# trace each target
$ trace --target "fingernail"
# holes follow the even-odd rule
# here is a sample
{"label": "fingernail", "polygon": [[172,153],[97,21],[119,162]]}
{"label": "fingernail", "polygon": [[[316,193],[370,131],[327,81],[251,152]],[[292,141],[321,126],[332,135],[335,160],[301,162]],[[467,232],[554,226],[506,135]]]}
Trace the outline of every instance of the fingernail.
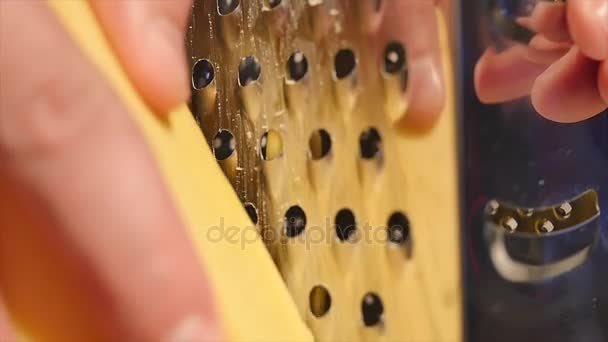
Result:
{"label": "fingernail", "polygon": [[189,95],[189,78],[185,68],[181,68],[185,63],[185,48],[183,30],[166,16],[158,15],[148,17],[148,23],[143,27],[147,28],[145,35],[147,42],[148,51],[150,51],[150,57],[159,62],[158,68],[163,68],[173,70],[173,80],[168,80],[166,86],[172,94],[179,97],[179,100],[186,100]]}
{"label": "fingernail", "polygon": [[426,120],[430,118],[432,119],[440,113],[444,105],[445,97],[443,87],[442,76],[440,72],[440,67],[434,59],[430,57],[420,57],[412,60],[411,67],[411,73],[412,85],[409,90],[411,94],[411,98],[410,107],[414,112],[426,117],[420,119]]}
{"label": "fingernail", "polygon": [[170,342],[212,342],[219,341],[219,338],[216,334],[215,328],[211,327],[204,323],[202,319],[198,316],[191,316],[181,321],[169,334],[167,338],[163,339],[163,341]]}

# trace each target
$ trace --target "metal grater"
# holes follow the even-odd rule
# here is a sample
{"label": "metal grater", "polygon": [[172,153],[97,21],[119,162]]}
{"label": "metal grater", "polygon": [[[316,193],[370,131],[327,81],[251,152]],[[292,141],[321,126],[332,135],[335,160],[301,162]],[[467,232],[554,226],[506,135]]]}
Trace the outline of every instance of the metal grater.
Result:
{"label": "metal grater", "polygon": [[[411,217],[415,200],[410,194],[426,184],[420,177],[427,169],[423,164],[417,172],[406,171],[408,149],[424,147],[424,139],[409,138],[393,124],[406,110],[405,92],[408,78],[406,47],[397,42],[390,42],[376,54],[363,19],[378,9],[379,3],[330,0],[200,1],[195,2],[187,40],[193,77],[192,110],[217,160],[251,217],[253,230],[264,239],[303,318],[318,340],[450,340],[459,335],[460,315],[456,221],[445,227],[447,234],[426,232],[428,216]],[[445,188],[447,204],[436,204],[437,208],[447,207],[446,220],[456,217],[455,186],[449,170],[454,170],[453,116],[448,116],[430,141],[441,139],[442,143],[432,145],[446,157],[448,187],[439,182],[435,186]],[[444,237],[449,247],[443,255],[434,258],[430,240]],[[428,159],[420,149],[413,158]],[[444,195],[430,189],[433,199]],[[436,261],[448,263],[433,269]],[[427,250],[417,256],[420,248]]]}
{"label": "metal grater", "polygon": [[[453,1],[455,54],[451,56],[444,36],[442,42],[444,60],[456,61],[456,77],[445,112],[431,131],[420,134],[398,130],[395,123],[408,106],[402,93],[407,92],[407,47],[391,41],[380,49],[369,37],[365,18],[383,6],[381,1],[311,0],[209,0],[195,2],[187,43],[193,75],[192,111],[219,163],[253,221],[252,232],[263,237],[301,315],[317,340],[365,341],[533,341],[544,339],[555,341],[604,341],[608,335],[605,264],[607,247],[603,189],[606,185],[606,115],[573,125],[560,125],[541,118],[525,98],[490,106],[480,104],[472,83],[477,58],[490,46],[499,53],[520,44],[529,44],[536,33],[525,23],[534,13],[550,7],[564,12],[566,1],[521,0],[517,1]],[[444,64],[450,86],[449,62]]]}

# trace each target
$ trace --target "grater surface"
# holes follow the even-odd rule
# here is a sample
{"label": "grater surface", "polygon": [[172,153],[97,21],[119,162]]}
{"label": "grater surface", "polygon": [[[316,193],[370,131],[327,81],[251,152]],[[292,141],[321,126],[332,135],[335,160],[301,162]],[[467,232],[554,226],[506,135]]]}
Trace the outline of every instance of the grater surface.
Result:
{"label": "grater surface", "polygon": [[192,110],[209,146],[252,220],[251,232],[263,238],[292,296],[301,316],[318,340],[377,340],[452,341],[461,334],[456,164],[455,119],[449,107],[432,132],[423,134],[399,131],[394,124],[407,107],[403,94],[407,89],[407,48],[396,42],[390,42],[382,49],[375,49],[364,20],[375,10],[370,4],[351,1],[244,1],[206,1],[196,0],[187,39],[193,78]]}

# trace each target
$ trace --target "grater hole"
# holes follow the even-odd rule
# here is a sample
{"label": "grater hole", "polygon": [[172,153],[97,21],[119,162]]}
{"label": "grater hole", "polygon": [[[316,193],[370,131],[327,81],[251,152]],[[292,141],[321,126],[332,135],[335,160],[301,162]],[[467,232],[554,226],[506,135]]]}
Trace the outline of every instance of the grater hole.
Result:
{"label": "grater hole", "polygon": [[268,161],[273,160],[281,156],[283,151],[283,143],[281,135],[276,131],[271,129],[263,134],[260,140],[260,152],[262,159]]}
{"label": "grater hole", "polygon": [[362,316],[365,326],[369,327],[377,325],[381,323],[384,310],[383,304],[381,299],[376,293],[370,292],[364,296],[361,304]]}
{"label": "grater hole", "polygon": [[213,82],[214,76],[214,68],[212,63],[208,60],[204,59],[200,59],[194,64],[192,72],[192,85],[195,90],[203,89]]}
{"label": "grater hole", "polygon": [[381,0],[371,0],[373,5],[374,10],[377,12],[379,12],[382,6],[383,1]]}
{"label": "grater hole", "polygon": [[305,212],[300,206],[294,205],[289,208],[286,212],[284,218],[284,231],[286,236],[292,238],[302,234],[305,229],[307,221]]}
{"label": "grater hole", "polygon": [[406,66],[406,53],[405,49],[401,43],[397,42],[392,42],[387,45],[384,54],[384,69],[386,73],[391,74],[396,74],[404,70]]}
{"label": "grater hole", "polygon": [[217,160],[224,160],[229,158],[235,151],[236,143],[234,136],[230,131],[225,129],[221,129],[215,136],[213,142],[213,149],[214,155]]}
{"label": "grater hole", "polygon": [[568,202],[565,202],[561,204],[556,209],[555,207],[554,212],[558,219],[563,219],[561,220],[567,219],[571,216],[573,209],[572,205]]}
{"label": "grater hole", "polygon": [[353,213],[350,209],[344,208],[337,212],[335,219],[336,234],[340,241],[345,241],[350,239],[356,231],[356,222],[355,217]]}
{"label": "grater hole", "polygon": [[238,0],[217,0],[217,9],[219,14],[223,16],[228,15],[235,11],[239,5],[240,1]]}
{"label": "grater hole", "polygon": [[249,202],[244,203],[244,207],[249,217],[253,223],[253,224],[257,225],[258,221],[258,212],[256,207],[253,203]]}
{"label": "grater hole", "polygon": [[401,212],[394,212],[389,218],[387,225],[388,225],[388,235],[389,241],[393,243],[402,244],[406,243],[409,239],[410,231],[410,224],[409,220],[405,214]]}
{"label": "grater hole", "polygon": [[308,62],[306,56],[302,52],[298,51],[290,56],[287,63],[287,73],[290,80],[297,82],[303,79],[307,75],[308,69]]}
{"label": "grater hole", "polygon": [[519,225],[518,221],[514,218],[510,216],[504,216],[500,221],[500,225],[506,230],[511,233],[514,233],[517,229]]}
{"label": "grater hole", "polygon": [[314,132],[313,132],[309,140],[309,150],[311,159],[316,160],[322,159],[328,155],[331,150],[332,145],[331,136],[325,129],[320,129]]}
{"label": "grater hole", "polygon": [[534,209],[530,208],[517,208],[516,212],[520,217],[527,218],[532,217],[534,214]]}
{"label": "grater hole", "polygon": [[376,157],[380,153],[381,149],[381,144],[382,140],[379,132],[375,127],[371,127],[361,133],[359,141],[360,147],[360,154],[361,158],[366,159],[372,159]]}
{"label": "grater hole", "polygon": [[489,201],[488,201],[486,205],[484,210],[487,215],[493,216],[497,214],[500,207],[500,205],[498,201],[493,199]]}
{"label": "grater hole", "polygon": [[250,84],[259,80],[261,73],[261,67],[258,60],[255,56],[249,56],[242,58],[239,67],[238,74],[239,86],[244,87]]}
{"label": "grater hole", "polygon": [[339,79],[343,79],[353,74],[356,68],[357,61],[353,50],[349,49],[340,49],[336,55],[334,59],[334,66],[335,76]]}
{"label": "grater hole", "polygon": [[318,285],[313,287],[309,295],[309,305],[311,313],[316,317],[319,318],[323,317],[331,308],[332,300],[328,290],[322,285]]}
{"label": "grater hole", "polygon": [[536,223],[536,231],[541,234],[552,233],[555,229],[555,225],[550,220],[546,219],[542,219],[537,222]]}
{"label": "grater hole", "polygon": [[268,8],[273,9],[280,5],[282,2],[282,0],[266,0],[266,4]]}

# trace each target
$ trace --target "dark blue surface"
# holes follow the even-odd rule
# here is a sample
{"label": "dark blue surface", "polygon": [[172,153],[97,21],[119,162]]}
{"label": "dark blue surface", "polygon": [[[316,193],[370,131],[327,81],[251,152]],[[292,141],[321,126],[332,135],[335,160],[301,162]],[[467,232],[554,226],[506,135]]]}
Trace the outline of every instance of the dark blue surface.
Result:
{"label": "dark blue surface", "polygon": [[[608,115],[604,114],[578,124],[560,124],[548,121],[535,113],[527,99],[494,106],[480,104],[473,88],[473,70],[476,61],[487,44],[481,40],[482,1],[461,0],[460,63],[460,112],[462,123],[461,143],[463,182],[463,221],[462,230],[464,247],[466,331],[468,341],[608,341]],[[520,284],[508,282],[497,274],[489,259],[483,233],[482,209],[488,199],[496,198],[529,207],[551,206],[575,197],[590,188],[598,190],[600,204],[599,235],[588,260],[581,266],[566,274],[541,284]]]}

